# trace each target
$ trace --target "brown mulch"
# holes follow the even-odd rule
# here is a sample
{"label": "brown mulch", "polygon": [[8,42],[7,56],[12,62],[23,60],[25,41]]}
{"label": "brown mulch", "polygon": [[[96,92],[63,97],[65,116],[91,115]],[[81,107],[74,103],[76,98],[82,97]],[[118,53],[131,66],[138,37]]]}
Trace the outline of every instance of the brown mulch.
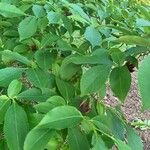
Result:
{"label": "brown mulch", "polygon": [[[146,110],[148,111],[141,112],[141,107],[142,105],[140,99],[141,99],[138,91],[137,78],[137,74],[136,70],[133,74],[132,72],[132,81],[131,88],[125,101],[125,102],[122,107],[122,111],[125,117],[128,121],[132,121],[138,119],[145,120],[150,120],[150,111]],[[150,129],[142,130],[139,129],[137,130],[143,141],[144,145],[144,150],[150,150]],[[108,88],[106,98],[105,97],[106,104],[110,105],[111,106],[116,106],[118,104],[118,100],[112,93],[110,89],[111,88]]]}

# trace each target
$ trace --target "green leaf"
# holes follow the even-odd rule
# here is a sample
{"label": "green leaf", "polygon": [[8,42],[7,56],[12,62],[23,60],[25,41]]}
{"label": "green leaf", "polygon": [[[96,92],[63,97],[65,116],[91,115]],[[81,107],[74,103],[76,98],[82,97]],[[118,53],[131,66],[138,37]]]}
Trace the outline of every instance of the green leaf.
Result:
{"label": "green leaf", "polygon": [[103,115],[105,112],[105,105],[100,102],[97,102],[96,107],[97,112],[99,115]]}
{"label": "green leaf", "polygon": [[7,87],[10,83],[12,80],[20,78],[24,70],[23,68],[18,68],[10,67],[6,67],[8,68],[0,69],[0,86],[3,87]]}
{"label": "green leaf", "polygon": [[48,33],[44,35],[43,36],[43,37],[41,41],[41,49],[47,46],[51,45],[56,41],[57,41],[59,37],[56,35],[54,34]]}
{"label": "green leaf", "polygon": [[126,35],[128,36],[123,36],[118,39],[119,42],[124,43],[130,45],[137,45],[141,46],[150,47],[150,38],[146,38],[138,36],[132,36]]}
{"label": "green leaf", "polygon": [[88,41],[84,41],[79,47],[79,52],[82,54],[84,54],[89,48],[90,47],[90,43]]}
{"label": "green leaf", "polygon": [[[38,27],[42,33],[43,33],[43,31],[46,31],[45,30],[48,26],[48,20],[46,16],[45,17],[39,18],[38,19]],[[48,33],[45,32],[44,32],[43,36],[42,34],[42,37],[46,35]]]}
{"label": "green leaf", "polygon": [[113,25],[107,25],[107,27],[115,29],[122,32],[122,33],[131,35],[135,34],[135,33],[127,28]]}
{"label": "green leaf", "polygon": [[47,102],[48,102],[56,106],[59,106],[67,104],[66,103],[64,99],[60,96],[54,96],[50,97],[48,100],[47,98]]}
{"label": "green leaf", "polygon": [[8,150],[8,147],[6,142],[5,139],[1,139],[0,142],[0,149],[3,150]]}
{"label": "green leaf", "polygon": [[149,109],[150,107],[150,99],[149,101],[150,93],[149,91],[150,87],[150,71],[149,67],[150,59],[150,55],[149,55],[146,57],[145,58],[140,65],[138,72],[138,83],[140,92],[142,99],[143,109]]}
{"label": "green leaf", "polygon": [[93,57],[96,57],[100,59],[98,64],[103,64],[112,65],[112,61],[109,54],[108,50],[104,48],[95,48],[95,49],[92,54]]}
{"label": "green leaf", "polygon": [[58,78],[56,78],[56,82],[58,89],[61,94],[65,99],[65,100],[70,101],[73,97],[74,99],[75,94],[75,90],[73,86],[68,82],[66,82]]}
{"label": "green leaf", "polygon": [[45,10],[44,10],[43,6],[37,5],[33,5],[32,10],[35,16],[39,18],[42,17],[44,17],[46,14]]}
{"label": "green leaf", "polygon": [[101,122],[105,122],[109,129],[111,129],[112,132],[115,138],[120,138],[118,139],[124,140],[125,138],[125,134],[124,136],[125,130],[125,128],[124,123],[120,116],[118,116],[118,114],[113,111],[111,109],[106,111],[107,115],[107,116],[105,115],[104,119],[105,117],[104,121],[102,120]]}
{"label": "green leaf", "polygon": [[74,127],[76,128],[69,128],[68,131],[68,139],[70,150],[84,150],[82,149],[90,150],[90,146],[87,139],[85,134],[84,133],[80,131],[78,127]]}
{"label": "green leaf", "polygon": [[59,24],[60,23],[61,15],[59,13],[52,11],[50,11],[47,16],[48,20],[49,20],[49,24]]}
{"label": "green leaf", "polygon": [[39,128],[35,128],[31,130],[28,134],[25,140],[24,146],[24,150],[43,150],[48,142],[49,142],[50,138],[53,137],[53,136],[55,132],[50,129],[43,129]]}
{"label": "green leaf", "polygon": [[102,64],[108,65],[112,63],[110,59],[104,54],[103,53],[100,57],[100,55],[96,55],[86,56],[85,55],[81,56],[82,55],[72,56],[70,59],[70,60],[72,63],[80,65],[81,64],[95,64],[104,65]]}
{"label": "green leaf", "polygon": [[3,34],[4,36],[11,37],[18,37],[18,32],[15,30],[9,29],[11,30],[6,30]]}
{"label": "green leaf", "polygon": [[21,82],[17,80],[13,80],[9,85],[7,91],[8,96],[12,99],[13,98],[18,95],[22,88],[22,83]]}
{"label": "green leaf", "polygon": [[120,66],[122,65],[125,60],[125,54],[118,49],[114,48],[115,49],[111,49],[111,56],[114,62]]}
{"label": "green leaf", "polygon": [[15,47],[14,47],[13,51],[19,53],[20,54],[24,53],[23,54],[27,52],[29,48],[27,45],[20,44],[18,45]]}
{"label": "green leaf", "polygon": [[49,79],[50,75],[46,72],[43,71],[43,70],[36,68],[38,69],[28,69],[26,72],[27,78],[34,86],[42,89],[48,87],[49,81]]}
{"label": "green leaf", "polygon": [[56,107],[56,106],[48,102],[41,102],[38,104],[34,105],[34,108],[40,113],[44,113],[45,114],[49,112],[51,110]]}
{"label": "green leaf", "polygon": [[57,44],[60,50],[63,51],[71,51],[75,50],[76,52],[76,49],[70,45],[70,44],[65,41],[61,39],[60,38],[57,42]]}
{"label": "green leaf", "polygon": [[20,36],[20,41],[25,39],[29,38],[34,35],[37,29],[37,25],[38,21],[36,17],[34,16],[29,16],[31,17],[27,17],[19,23],[18,31]]}
{"label": "green leaf", "polygon": [[69,128],[75,126],[81,122],[83,118],[81,114],[75,107],[69,106],[60,106],[58,107],[57,107],[48,112],[44,118],[42,119],[38,126],[43,128],[56,129],[61,130],[59,129]]}
{"label": "green leaf", "polygon": [[27,116],[24,110],[18,104],[14,102],[11,107],[7,110],[5,117],[4,124],[4,135],[7,141],[8,146],[10,150],[23,150],[23,147],[24,141],[29,129],[28,128],[28,123]]}
{"label": "green leaf", "polygon": [[141,19],[143,18],[138,18],[137,17],[136,22],[137,27],[150,27],[150,21],[149,20]]}
{"label": "green leaf", "polygon": [[47,100],[47,99],[55,94],[54,92],[48,89],[43,90],[43,94],[41,90],[35,88],[31,88],[29,89],[25,91],[24,91],[18,95],[17,94],[17,99],[22,100],[32,101],[43,102]]}
{"label": "green leaf", "polygon": [[108,109],[105,113],[105,114],[100,115],[93,118],[94,122],[94,124],[98,127],[101,132],[105,134],[105,133],[118,139],[124,140],[125,138],[125,134],[124,136],[125,130],[125,128],[123,122],[113,111],[109,110]]}
{"label": "green leaf", "polygon": [[133,150],[143,150],[144,147],[142,141],[140,137],[136,132],[134,129],[129,126],[127,126],[127,138],[128,144],[132,149]]}
{"label": "green leaf", "polygon": [[28,114],[28,118],[30,129],[31,129],[37,126],[38,123],[39,125],[39,123],[42,119],[44,116],[45,115],[40,113],[34,112],[36,113],[33,113],[29,115]]}
{"label": "green leaf", "polygon": [[13,52],[9,50],[4,50],[3,52],[2,50],[2,55],[6,57],[10,60],[14,61],[15,60],[27,65],[30,66],[32,65],[32,61],[29,60],[25,57],[16,52]]}
{"label": "green leaf", "polygon": [[124,144],[126,143],[118,139],[116,139],[114,140],[118,148],[118,150],[133,150],[126,144]]}
{"label": "green leaf", "polygon": [[54,63],[54,61],[55,55],[52,53],[48,51],[46,51],[40,50],[35,53],[35,58],[37,63],[40,68],[46,71],[47,70],[51,68],[52,67],[52,63]]}
{"label": "green leaf", "polygon": [[5,17],[9,17],[9,18],[22,16],[26,14],[23,12],[18,8],[16,6],[5,3],[0,2],[0,14]]}
{"label": "green leaf", "polygon": [[34,107],[38,112],[43,113],[47,113],[52,109],[59,106],[67,104],[66,103],[65,101],[62,97],[58,96],[53,96],[49,98],[49,100],[48,98],[46,102],[43,102],[36,105]]}
{"label": "green leaf", "polygon": [[94,47],[98,45],[100,45],[101,39],[102,41],[101,35],[98,30],[91,26],[89,26],[88,28],[87,26],[85,33],[85,37],[92,45]]}
{"label": "green leaf", "polygon": [[0,98],[0,122],[2,125],[5,115],[5,114],[11,103],[11,102],[7,96],[3,95],[1,95]]}
{"label": "green leaf", "polygon": [[70,4],[71,10],[71,12],[75,15],[81,16],[83,18],[87,21],[90,22],[90,18],[89,17],[80,6],[81,5],[75,4]]}
{"label": "green leaf", "polygon": [[110,85],[112,90],[117,97],[118,97],[123,103],[125,99],[130,88],[131,82],[131,76],[129,71],[127,67],[125,66],[121,67],[118,67],[113,69],[110,75]]}
{"label": "green leaf", "polygon": [[101,135],[93,135],[92,140],[92,144],[93,146],[91,150],[108,150],[108,149],[105,144],[101,137],[99,136]]}
{"label": "green leaf", "polygon": [[70,35],[71,35],[73,31],[73,27],[70,19],[65,16],[62,16],[63,24],[64,22],[64,27],[66,28]]}
{"label": "green leaf", "polygon": [[107,125],[100,120],[101,118],[98,117],[100,116],[95,116],[97,117],[94,117],[92,121],[95,126],[99,129],[99,131],[105,135],[106,134],[112,136],[113,136],[113,134],[111,130],[111,128],[110,130],[108,126],[105,126]]}
{"label": "green leaf", "polygon": [[106,84],[105,84],[100,88],[99,93],[99,97],[100,99],[104,99],[104,98],[106,95]]}
{"label": "green leaf", "polygon": [[72,78],[77,72],[81,71],[81,67],[78,65],[76,65],[72,63],[63,62],[60,68],[60,75],[63,80],[68,80]]}
{"label": "green leaf", "polygon": [[149,8],[148,10],[148,8],[143,6],[144,5],[139,5],[138,8],[143,16],[149,20],[150,20]]}
{"label": "green leaf", "polygon": [[81,91],[81,95],[84,95],[98,91],[102,86],[104,86],[105,83],[108,77],[110,70],[110,66],[102,65],[97,65],[99,66],[95,66],[91,68],[82,75],[80,85]]}
{"label": "green leaf", "polygon": [[137,47],[132,47],[126,50],[125,52],[126,56],[131,56],[129,55],[135,56],[139,55],[139,54],[148,52],[150,50],[146,47],[140,46],[135,46]]}
{"label": "green leaf", "polygon": [[75,74],[81,70],[81,69],[80,65],[78,65],[71,63],[70,59],[69,58],[71,57],[66,57],[63,61],[61,66],[60,69],[60,75],[62,79],[67,80],[71,79]]}

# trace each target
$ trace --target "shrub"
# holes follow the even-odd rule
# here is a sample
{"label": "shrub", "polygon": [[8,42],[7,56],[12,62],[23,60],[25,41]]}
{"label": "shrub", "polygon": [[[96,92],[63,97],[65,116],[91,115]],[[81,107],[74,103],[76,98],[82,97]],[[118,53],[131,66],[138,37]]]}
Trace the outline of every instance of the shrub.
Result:
{"label": "shrub", "polygon": [[[124,0],[118,1],[108,0],[94,1],[90,0],[86,1],[78,0],[41,0],[1,0],[0,5],[0,13],[1,17],[0,22],[0,52],[1,56],[0,83],[1,92],[0,101],[0,122],[1,124],[0,149],[21,150],[41,150],[45,149],[80,150],[86,149],[99,150],[108,150],[115,144],[119,150],[142,150],[143,146],[142,141],[130,124],[123,116],[120,111],[120,106],[114,109],[105,105],[103,100],[106,92],[106,85],[110,85],[113,92],[123,104],[129,90],[131,82],[131,74],[137,67],[138,73],[139,90],[142,98],[143,110],[150,108],[149,92],[150,86],[150,71],[149,67],[150,61],[149,51],[150,45],[150,13],[149,15],[150,7],[136,4],[134,0]],[[145,55],[147,57],[141,62],[138,70],[139,56]]]}

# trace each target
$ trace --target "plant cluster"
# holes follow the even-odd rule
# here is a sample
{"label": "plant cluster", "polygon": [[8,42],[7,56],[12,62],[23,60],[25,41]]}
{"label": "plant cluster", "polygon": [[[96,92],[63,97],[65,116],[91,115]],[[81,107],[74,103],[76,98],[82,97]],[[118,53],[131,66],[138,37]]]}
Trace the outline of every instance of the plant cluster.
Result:
{"label": "plant cluster", "polygon": [[[143,150],[143,145],[140,138],[127,120],[123,116],[120,110],[120,105],[116,108],[107,107],[104,103],[104,99],[106,92],[106,86],[109,84],[115,96],[123,103],[128,93],[131,83],[131,73],[138,69],[138,79],[139,89],[142,99],[143,110],[150,108],[150,56],[148,55],[150,48],[150,7],[146,5],[138,5],[135,0],[35,0],[0,0],[0,88],[1,92],[0,99],[0,150],[67,150],[109,150],[114,144],[120,150]],[[144,61],[139,65],[139,58],[144,55]]]}

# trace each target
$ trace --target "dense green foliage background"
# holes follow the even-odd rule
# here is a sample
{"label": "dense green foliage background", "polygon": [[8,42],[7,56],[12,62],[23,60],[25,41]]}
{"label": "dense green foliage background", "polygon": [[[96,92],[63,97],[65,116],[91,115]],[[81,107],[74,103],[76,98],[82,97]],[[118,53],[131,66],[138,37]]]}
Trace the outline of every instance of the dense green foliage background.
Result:
{"label": "dense green foliage background", "polygon": [[[116,108],[106,107],[103,100],[106,92],[106,85],[110,85],[115,96],[123,103],[129,91],[131,82],[131,73],[138,69],[138,77],[139,89],[142,99],[143,109],[150,109],[150,66],[150,58],[149,54],[150,46],[150,6],[138,4],[133,0],[66,0],[0,0],[0,88],[1,92],[0,99],[0,150],[42,150],[46,149],[51,150],[106,150],[111,149],[114,144],[121,150],[143,150],[143,145],[140,138],[127,120],[123,116],[120,110],[121,104]],[[139,64],[139,57],[145,55],[144,60]]]}

